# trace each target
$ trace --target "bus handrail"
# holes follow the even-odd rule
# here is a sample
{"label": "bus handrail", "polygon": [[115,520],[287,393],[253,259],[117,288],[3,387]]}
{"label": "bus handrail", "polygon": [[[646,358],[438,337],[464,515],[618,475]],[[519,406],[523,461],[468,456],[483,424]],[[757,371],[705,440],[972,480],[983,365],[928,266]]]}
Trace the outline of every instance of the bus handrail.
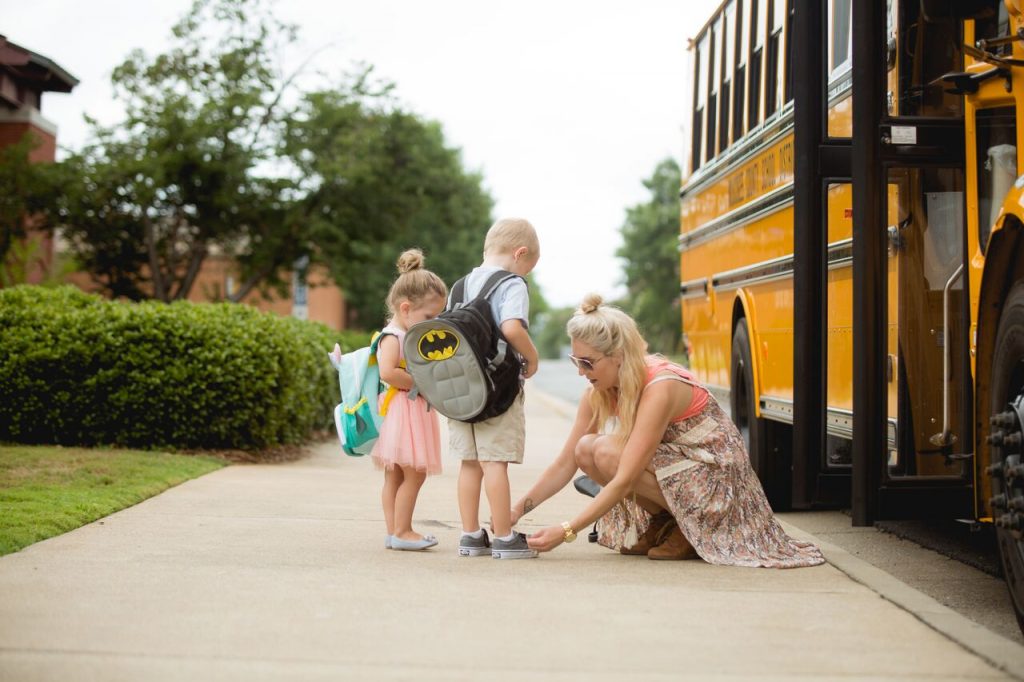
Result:
{"label": "bus handrail", "polygon": [[956,437],[949,432],[950,411],[949,386],[951,357],[951,336],[949,326],[949,292],[953,284],[962,274],[964,267],[962,262],[945,284],[943,291],[943,426],[942,431],[930,437],[930,442],[934,445],[943,447],[953,445],[956,441]]}

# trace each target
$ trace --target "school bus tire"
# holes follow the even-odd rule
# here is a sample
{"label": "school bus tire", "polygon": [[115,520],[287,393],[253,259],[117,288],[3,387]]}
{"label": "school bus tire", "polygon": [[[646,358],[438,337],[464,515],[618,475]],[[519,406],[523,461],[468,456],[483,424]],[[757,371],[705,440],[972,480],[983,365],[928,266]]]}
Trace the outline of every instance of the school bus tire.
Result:
{"label": "school bus tire", "polygon": [[774,425],[764,419],[757,417],[756,404],[757,398],[754,380],[750,338],[746,319],[741,317],[737,322],[733,335],[731,355],[730,389],[730,404],[732,419],[743,436],[752,467],[760,480],[772,509],[777,511],[787,509],[790,504],[790,487],[781,460]]}
{"label": "school bus tire", "polygon": [[1024,512],[1015,509],[1014,501],[1024,494],[1024,481],[1019,474],[1021,461],[1024,457],[1020,443],[1022,425],[1019,410],[1008,409],[1009,405],[1019,400],[1024,393],[1024,281],[1019,281],[1011,289],[1002,310],[995,340],[990,384],[992,423],[990,429],[992,460],[993,465],[989,470],[992,476],[992,511],[996,526],[996,537],[1005,577],[1020,627],[1024,632],[1024,530],[1020,527],[1024,520]]}

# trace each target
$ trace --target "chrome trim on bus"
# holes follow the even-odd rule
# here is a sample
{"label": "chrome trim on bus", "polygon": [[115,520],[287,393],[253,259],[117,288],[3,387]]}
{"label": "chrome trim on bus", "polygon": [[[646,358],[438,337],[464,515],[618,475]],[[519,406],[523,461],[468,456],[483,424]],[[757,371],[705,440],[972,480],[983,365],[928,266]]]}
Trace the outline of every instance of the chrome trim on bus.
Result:
{"label": "chrome trim on bus", "polygon": [[743,205],[724,214],[679,237],[680,250],[691,247],[717,237],[766,216],[784,209],[792,205],[794,188],[791,182],[772,191],[753,201]]}
{"label": "chrome trim on bus", "polygon": [[[852,440],[853,436],[853,413],[849,410],[834,408],[826,408],[826,418],[827,434],[834,436]],[[897,419],[888,418],[887,423],[887,437],[888,447],[893,449],[897,448],[896,443]]]}
{"label": "chrome trim on bus", "polygon": [[794,257],[790,255],[759,263],[753,266],[749,266],[721,273],[712,279],[712,285],[717,290],[731,290],[745,286],[788,278],[792,276],[794,263]]}
{"label": "chrome trim on bus", "polygon": [[[730,290],[754,284],[788,278],[793,274],[794,256],[790,254],[713,275],[710,279],[712,288],[720,290]],[[831,243],[828,247],[828,266],[829,270],[849,266],[852,262],[852,238]],[[705,286],[709,278],[705,277],[681,282],[681,298],[693,298],[706,294]]]}
{"label": "chrome trim on bus", "polygon": [[852,411],[836,408],[826,408],[826,430],[827,434],[851,440],[853,435],[853,415]]}
{"label": "chrome trim on bus", "polygon": [[839,77],[831,81],[828,85],[827,93],[829,108],[832,108],[838,101],[848,98],[852,90],[852,66],[846,68],[840,73]]}
{"label": "chrome trim on bus", "polygon": [[789,424],[793,424],[793,405],[792,401],[778,398],[761,398],[760,403],[761,413],[762,417],[771,418],[777,421]]}
{"label": "chrome trim on bus", "polygon": [[829,244],[828,251],[828,261],[827,266],[829,270],[845,267],[852,267],[853,257],[853,239],[849,238]]}
{"label": "chrome trim on bus", "polygon": [[682,299],[703,297],[707,295],[708,285],[708,278],[702,277],[696,279],[680,282],[680,296]]}
{"label": "chrome trim on bus", "polygon": [[[853,413],[848,410],[837,408],[826,408],[826,431],[828,435],[852,440],[853,434]],[[787,424],[793,424],[793,402],[787,399],[762,397],[760,403],[762,416]],[[888,443],[890,448],[896,448],[896,433],[897,421],[893,419],[887,419]]]}

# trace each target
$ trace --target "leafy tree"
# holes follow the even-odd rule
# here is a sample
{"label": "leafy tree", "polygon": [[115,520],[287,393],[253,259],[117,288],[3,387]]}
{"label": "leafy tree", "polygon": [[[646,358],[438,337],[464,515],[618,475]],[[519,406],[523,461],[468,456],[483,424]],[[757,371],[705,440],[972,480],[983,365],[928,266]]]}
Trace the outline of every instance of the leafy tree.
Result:
{"label": "leafy tree", "polygon": [[530,328],[540,357],[548,359],[556,359],[561,357],[562,349],[570,343],[566,331],[566,325],[575,310],[571,307],[548,309],[538,316],[537,324]]}
{"label": "leafy tree", "polygon": [[290,126],[287,145],[302,177],[307,178],[303,203],[311,238],[336,281],[343,287],[355,325],[378,326],[385,315],[383,298],[396,274],[394,264],[400,251],[415,246],[421,248],[427,256],[426,266],[450,283],[479,263],[485,232],[491,221],[492,199],[482,188],[481,176],[464,170],[459,151],[446,146],[440,126],[388,106],[372,109],[338,91],[311,92]]}
{"label": "leafy tree", "polygon": [[236,256],[243,265],[243,284],[233,298],[239,299],[262,282],[274,283],[280,271],[305,248],[301,240],[279,240],[272,251],[260,239],[265,232],[289,233],[286,193],[290,184],[258,172],[276,161],[276,136],[289,112],[281,103],[290,81],[279,76],[271,54],[279,45],[295,41],[295,28],[276,21],[259,0],[198,0],[174,28],[171,50],[151,59],[138,49],[113,71],[114,95],[126,105],[125,121],[108,129],[90,120],[93,141],[62,164],[58,179],[61,193],[54,212],[83,267],[114,296],[174,300],[186,298],[205,259],[217,251]]}
{"label": "leafy tree", "polygon": [[531,273],[527,277],[529,297],[529,313],[531,330],[534,328],[535,323],[549,316],[551,309],[549,302],[547,301],[539,284]]}
{"label": "leafy tree", "polygon": [[651,193],[650,200],[627,209],[627,218],[621,229],[623,243],[615,255],[624,260],[625,280],[628,294],[622,305],[637,321],[653,352],[674,353],[681,351],[681,323],[679,301],[679,195],[681,176],[678,164],[671,158],[659,163],[651,177],[643,182]]}
{"label": "leafy tree", "polygon": [[295,29],[274,19],[267,0],[198,0],[173,30],[173,46],[153,59],[136,50],[113,73],[115,92],[126,105],[126,121],[107,129],[91,121],[93,140],[54,171],[54,183],[60,190],[49,209],[55,224],[60,224],[83,268],[113,296],[170,301],[187,297],[205,260],[215,253],[232,257],[239,270],[240,287],[228,297],[239,301],[255,288],[287,290],[287,273],[298,258],[326,264],[345,292],[354,321],[373,327],[383,318],[382,300],[394,273],[394,261],[401,249],[419,245],[428,255],[428,265],[449,281],[477,262],[493,203],[478,174],[464,171],[459,151],[446,146],[440,126],[398,109],[389,98],[390,85],[372,81],[370,68],[348,77],[331,88],[306,93],[292,92],[293,77],[283,76],[272,55],[295,41]]}

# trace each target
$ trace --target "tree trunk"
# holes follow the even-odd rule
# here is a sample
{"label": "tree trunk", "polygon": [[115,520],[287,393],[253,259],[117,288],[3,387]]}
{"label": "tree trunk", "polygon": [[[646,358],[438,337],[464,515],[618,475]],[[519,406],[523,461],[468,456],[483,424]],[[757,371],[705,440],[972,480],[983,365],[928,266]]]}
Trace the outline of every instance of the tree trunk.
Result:
{"label": "tree trunk", "polygon": [[227,298],[232,302],[240,302],[264,279],[273,271],[273,267],[271,266],[257,272],[252,275],[240,286],[239,290]]}
{"label": "tree trunk", "polygon": [[150,274],[153,287],[153,297],[157,300],[169,302],[167,295],[167,288],[163,272],[160,267],[159,258],[157,251],[157,242],[154,225],[150,219],[144,215],[142,219],[143,221],[146,244],[149,258]]}
{"label": "tree trunk", "polygon": [[173,297],[173,300],[183,300],[187,298],[208,252],[206,243],[198,243],[193,249],[190,255],[188,268],[184,276],[180,282],[179,286]]}

